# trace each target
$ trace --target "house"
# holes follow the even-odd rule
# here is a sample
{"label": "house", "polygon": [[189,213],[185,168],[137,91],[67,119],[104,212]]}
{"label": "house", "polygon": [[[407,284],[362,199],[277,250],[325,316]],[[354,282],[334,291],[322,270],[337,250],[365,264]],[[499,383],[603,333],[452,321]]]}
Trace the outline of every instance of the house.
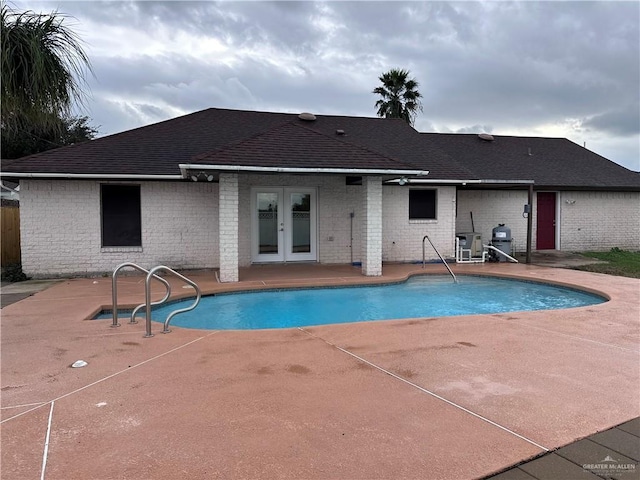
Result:
{"label": "house", "polygon": [[421,134],[401,120],[326,115],[270,113],[209,108],[199,112],[87,142],[37,154],[13,162],[4,169],[3,177],[20,180],[23,271],[33,277],[109,272],[125,260],[147,267],[163,264],[176,268],[219,268],[220,281],[238,281],[238,268],[256,263],[305,261],[329,264],[361,264],[363,275],[381,275],[383,261],[406,262],[422,260],[422,240],[426,233],[444,256],[453,256],[456,232],[477,229],[488,243],[492,227],[504,222],[512,228],[517,249],[525,250],[527,222],[523,215],[524,205],[532,202],[533,228],[540,231],[538,210],[553,201],[556,217],[553,246],[537,238],[535,248],[577,249],[638,248],[640,176],[566,140],[486,136]]}
{"label": "house", "polygon": [[471,231],[471,220],[473,216],[476,230],[482,233],[483,238],[491,238],[491,228],[500,223],[511,226],[515,250],[523,251],[526,238],[526,223],[523,219],[523,205],[529,203],[526,189],[513,184],[501,186],[501,182],[510,183],[515,179],[533,179],[533,247],[538,250],[556,249],[569,251],[606,250],[615,247],[640,250],[640,173],[631,171],[564,138],[553,138],[421,133],[427,143],[440,149],[479,178],[483,179],[483,184],[471,184],[458,188],[456,226],[458,232]]}

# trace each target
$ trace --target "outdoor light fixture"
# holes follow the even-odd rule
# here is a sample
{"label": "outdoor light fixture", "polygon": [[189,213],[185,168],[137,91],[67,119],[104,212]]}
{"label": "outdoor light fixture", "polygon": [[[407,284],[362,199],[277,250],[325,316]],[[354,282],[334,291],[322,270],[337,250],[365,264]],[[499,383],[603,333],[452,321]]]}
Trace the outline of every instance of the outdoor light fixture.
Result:
{"label": "outdoor light fixture", "polygon": [[409,182],[408,178],[403,176],[403,177],[400,178],[398,182],[401,186],[406,184],[409,183]]}
{"label": "outdoor light fixture", "polygon": [[190,177],[192,181],[196,182],[200,181],[202,182],[206,181],[209,182],[213,181],[214,177],[212,174],[207,174],[203,171],[200,171],[197,175],[193,173]]}

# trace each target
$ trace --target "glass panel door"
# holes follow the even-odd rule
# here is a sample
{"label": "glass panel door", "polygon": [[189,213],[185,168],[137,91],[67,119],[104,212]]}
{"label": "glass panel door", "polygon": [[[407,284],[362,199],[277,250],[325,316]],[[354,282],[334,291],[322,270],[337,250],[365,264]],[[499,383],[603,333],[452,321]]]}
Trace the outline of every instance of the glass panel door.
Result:
{"label": "glass panel door", "polygon": [[317,260],[316,232],[316,188],[279,188],[265,187],[252,189],[252,261],[257,262],[311,261]]}
{"label": "glass panel door", "polygon": [[302,193],[290,193],[291,208],[290,212],[292,229],[291,230],[292,238],[291,253],[309,253],[311,250],[310,225],[310,216],[311,204],[310,206],[311,195]]}
{"label": "glass panel door", "polygon": [[255,261],[282,261],[284,252],[282,239],[284,228],[282,217],[282,189],[262,189],[253,194],[254,240],[253,256]]}
{"label": "glass panel door", "polygon": [[286,188],[286,218],[285,227],[286,243],[285,260],[290,261],[317,260],[316,249],[316,193],[315,189],[298,188]]}

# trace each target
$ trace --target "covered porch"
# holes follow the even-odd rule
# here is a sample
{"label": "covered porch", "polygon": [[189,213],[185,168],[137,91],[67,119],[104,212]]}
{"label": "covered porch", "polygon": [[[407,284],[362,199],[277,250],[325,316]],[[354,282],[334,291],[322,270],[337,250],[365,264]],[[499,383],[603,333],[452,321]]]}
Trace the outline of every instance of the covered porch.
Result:
{"label": "covered porch", "polygon": [[308,262],[313,263],[359,265],[360,275],[376,277],[382,275],[383,247],[383,171],[360,176],[357,184],[349,184],[345,173],[368,173],[356,170],[348,172],[334,171],[295,176],[288,172],[269,176],[261,172],[245,173],[218,173],[218,210],[219,280],[224,283],[240,281],[240,268],[258,264]]}

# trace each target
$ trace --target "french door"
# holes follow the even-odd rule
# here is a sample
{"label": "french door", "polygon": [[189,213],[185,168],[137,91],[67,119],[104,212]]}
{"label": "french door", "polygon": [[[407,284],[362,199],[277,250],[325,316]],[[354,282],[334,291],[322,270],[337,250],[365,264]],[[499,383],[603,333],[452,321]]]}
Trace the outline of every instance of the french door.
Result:
{"label": "french door", "polygon": [[317,260],[316,209],[316,201],[317,193],[315,188],[277,187],[257,187],[252,189],[251,199],[252,219],[252,262],[272,262],[313,261]]}

